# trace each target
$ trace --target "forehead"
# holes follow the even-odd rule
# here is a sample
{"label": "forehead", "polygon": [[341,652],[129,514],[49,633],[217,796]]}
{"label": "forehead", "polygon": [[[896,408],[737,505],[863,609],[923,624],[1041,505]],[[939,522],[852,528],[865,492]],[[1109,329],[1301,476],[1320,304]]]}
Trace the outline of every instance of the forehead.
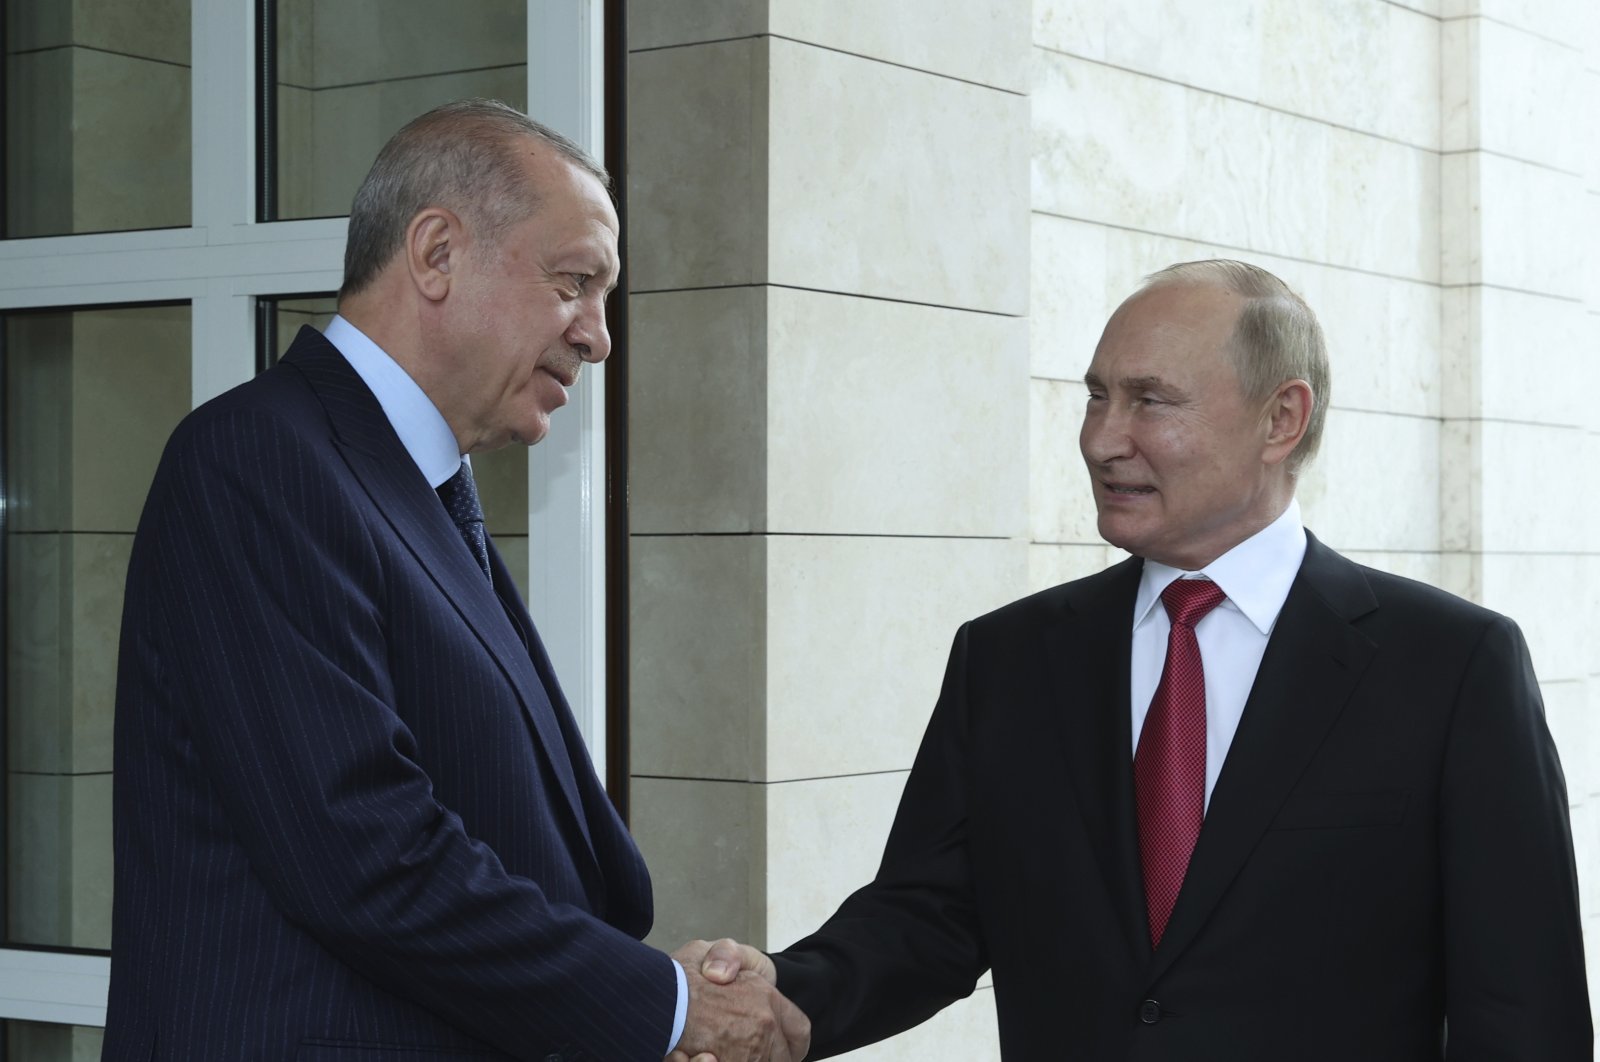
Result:
{"label": "forehead", "polygon": [[1153,374],[1167,376],[1204,372],[1220,366],[1244,300],[1216,286],[1191,284],[1166,284],[1140,291],[1124,302],[1113,314],[1096,349],[1090,371],[1103,377],[1109,372],[1122,376]]}

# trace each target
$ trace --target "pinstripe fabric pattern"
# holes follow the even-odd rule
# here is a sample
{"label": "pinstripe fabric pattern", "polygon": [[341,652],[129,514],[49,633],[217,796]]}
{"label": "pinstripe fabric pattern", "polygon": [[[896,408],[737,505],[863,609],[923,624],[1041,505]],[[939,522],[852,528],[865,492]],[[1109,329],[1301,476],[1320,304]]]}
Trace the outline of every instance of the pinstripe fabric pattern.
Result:
{"label": "pinstripe fabric pattern", "polygon": [[669,958],[639,942],[652,920],[648,873],[597,780],[532,624],[492,544],[490,585],[362,382],[322,336],[305,328],[280,366],[195,411],[173,435],[151,489],[130,564],[119,665],[115,750],[116,886],[106,1060],[436,1060],[478,1058],[659,1060],[672,1025],[676,986]]}

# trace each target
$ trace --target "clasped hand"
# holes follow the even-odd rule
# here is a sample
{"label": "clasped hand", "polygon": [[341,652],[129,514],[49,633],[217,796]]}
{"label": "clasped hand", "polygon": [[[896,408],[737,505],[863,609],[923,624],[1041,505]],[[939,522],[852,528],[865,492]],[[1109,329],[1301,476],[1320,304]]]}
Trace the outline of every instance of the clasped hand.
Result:
{"label": "clasped hand", "polygon": [[776,970],[769,957],[754,948],[726,939],[712,944],[698,940],[689,942],[672,955],[684,967],[689,989],[688,1011],[682,1038],[666,1062],[801,1062],[810,1046],[810,1023],[806,1016],[775,988]]}

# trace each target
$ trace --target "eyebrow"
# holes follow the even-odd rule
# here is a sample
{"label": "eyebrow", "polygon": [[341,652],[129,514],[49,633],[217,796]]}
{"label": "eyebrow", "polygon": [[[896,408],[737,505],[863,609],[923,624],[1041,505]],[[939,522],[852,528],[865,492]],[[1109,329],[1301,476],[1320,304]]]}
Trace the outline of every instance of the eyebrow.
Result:
{"label": "eyebrow", "polygon": [[[1124,377],[1118,381],[1118,386],[1130,390],[1173,390],[1172,385],[1155,375]],[[1106,386],[1099,376],[1091,371],[1086,371],[1084,375],[1084,382],[1086,386],[1099,387],[1103,388]]]}

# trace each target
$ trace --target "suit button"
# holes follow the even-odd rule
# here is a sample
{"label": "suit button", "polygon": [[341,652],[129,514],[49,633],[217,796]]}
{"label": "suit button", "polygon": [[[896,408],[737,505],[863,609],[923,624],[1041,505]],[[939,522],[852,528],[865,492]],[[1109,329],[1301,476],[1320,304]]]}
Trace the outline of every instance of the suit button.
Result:
{"label": "suit button", "polygon": [[1140,1005],[1139,1016],[1141,1021],[1145,1024],[1154,1024],[1160,1021],[1162,1014],[1162,1008],[1158,1001],[1147,999]]}

